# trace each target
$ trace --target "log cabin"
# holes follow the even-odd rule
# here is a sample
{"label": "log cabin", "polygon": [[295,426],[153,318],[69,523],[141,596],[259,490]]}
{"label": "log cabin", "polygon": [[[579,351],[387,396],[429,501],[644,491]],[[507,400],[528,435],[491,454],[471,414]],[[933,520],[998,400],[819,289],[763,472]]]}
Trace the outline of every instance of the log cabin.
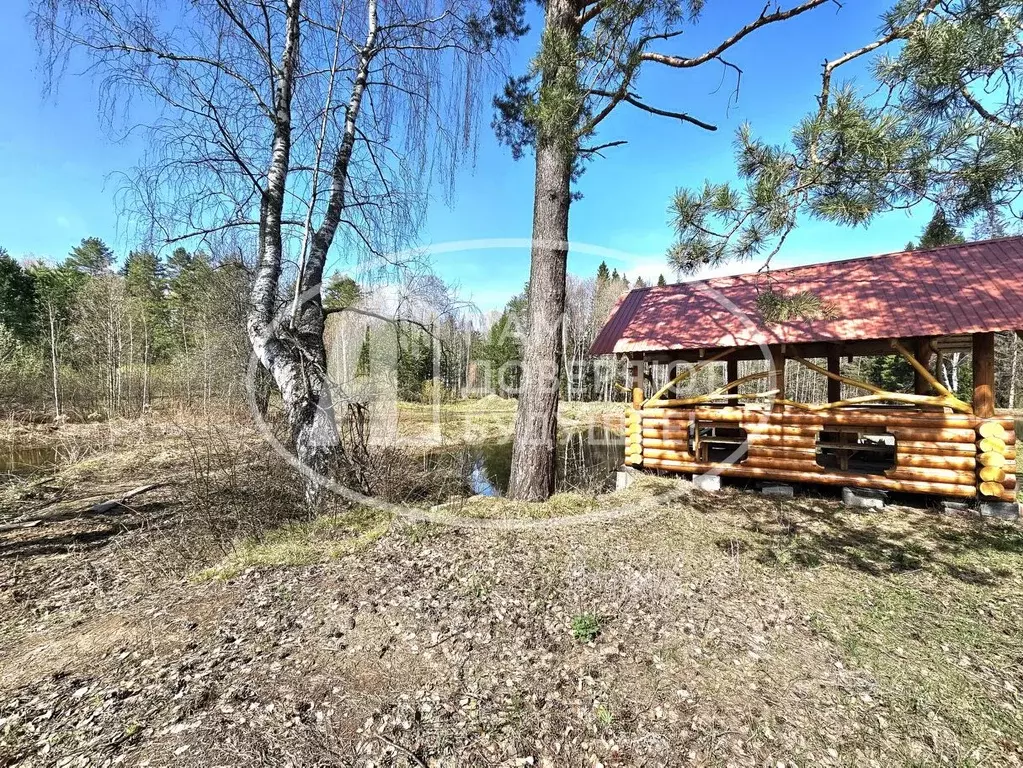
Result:
{"label": "log cabin", "polygon": [[[592,354],[627,357],[631,406],[627,408],[625,463],[641,469],[801,483],[1006,502],[1016,500],[1016,440],[1013,418],[995,414],[995,333],[1023,330],[1023,238],[1013,237],[632,290],[620,300],[594,342]],[[842,375],[843,359],[898,354],[912,367],[914,380],[904,391],[887,391],[871,382]],[[785,363],[804,366],[827,380],[827,402],[803,403],[786,397]],[[960,398],[941,378],[942,358],[957,352],[972,353],[972,398]],[[686,397],[677,396],[681,383],[709,365],[725,368],[724,385]],[[655,388],[649,375],[654,363],[668,366],[668,385]],[[739,362],[763,360],[756,372],[739,377]],[[767,380],[765,391],[749,392],[751,380]],[[789,314],[769,311],[778,306],[790,308]]]}

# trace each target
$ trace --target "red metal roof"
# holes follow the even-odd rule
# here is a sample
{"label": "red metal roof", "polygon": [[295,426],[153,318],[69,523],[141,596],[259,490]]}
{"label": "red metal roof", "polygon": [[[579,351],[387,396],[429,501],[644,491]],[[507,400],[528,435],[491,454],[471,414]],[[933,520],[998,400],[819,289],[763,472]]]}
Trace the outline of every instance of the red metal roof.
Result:
{"label": "red metal roof", "polygon": [[[1011,237],[932,249],[904,252],[634,290],[622,298],[592,346],[592,354],[739,347],[768,344],[881,339],[915,336],[934,336],[1023,329],[1023,237]],[[757,296],[767,290],[789,295],[807,290],[820,297],[833,314],[819,319],[766,323],[757,310]]]}

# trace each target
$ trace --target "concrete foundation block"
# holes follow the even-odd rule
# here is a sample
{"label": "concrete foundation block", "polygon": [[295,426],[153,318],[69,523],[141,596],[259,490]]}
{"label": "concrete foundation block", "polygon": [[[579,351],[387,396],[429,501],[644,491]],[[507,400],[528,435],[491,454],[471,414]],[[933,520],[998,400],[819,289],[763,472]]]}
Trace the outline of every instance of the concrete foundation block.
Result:
{"label": "concrete foundation block", "polygon": [[973,513],[971,506],[968,502],[948,500],[942,500],[941,505],[941,513],[945,515],[958,516],[967,516]]}
{"label": "concrete foundation block", "polygon": [[782,498],[794,498],[794,489],[792,485],[781,483],[763,483],[760,488],[761,495]]}
{"label": "concrete foundation block", "polygon": [[617,470],[615,480],[615,490],[622,490],[632,485],[635,481],[637,476],[637,472],[630,468],[624,468],[624,467]]}
{"label": "concrete foundation block", "polygon": [[842,497],[843,503],[849,507],[867,509],[884,509],[887,495],[884,491],[845,487],[842,490]]}
{"label": "concrete foundation block", "polygon": [[707,474],[693,475],[693,483],[696,488],[702,491],[713,492],[719,491],[721,486],[721,479],[720,475]]}
{"label": "concrete foundation block", "polygon": [[1019,504],[1015,502],[989,501],[981,501],[979,505],[979,510],[982,517],[991,517],[1008,520],[1017,520],[1020,515]]}

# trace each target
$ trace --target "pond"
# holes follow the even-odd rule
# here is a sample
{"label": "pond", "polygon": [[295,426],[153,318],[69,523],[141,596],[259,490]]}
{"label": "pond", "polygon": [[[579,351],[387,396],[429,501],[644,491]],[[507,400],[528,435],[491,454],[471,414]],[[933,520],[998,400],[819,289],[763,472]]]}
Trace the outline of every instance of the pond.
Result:
{"label": "pond", "polygon": [[9,445],[0,445],[0,475],[26,475],[51,469],[56,466],[58,459],[58,452],[56,446],[21,446],[7,444]]}
{"label": "pond", "polygon": [[[603,491],[613,486],[614,471],[622,463],[624,451],[624,437],[603,426],[594,426],[587,429],[568,432],[558,435],[556,491]],[[465,445],[461,447],[462,465],[465,469],[472,493],[489,496],[500,496],[506,493],[511,470],[512,440]],[[450,451],[441,449],[437,455],[450,455]]]}

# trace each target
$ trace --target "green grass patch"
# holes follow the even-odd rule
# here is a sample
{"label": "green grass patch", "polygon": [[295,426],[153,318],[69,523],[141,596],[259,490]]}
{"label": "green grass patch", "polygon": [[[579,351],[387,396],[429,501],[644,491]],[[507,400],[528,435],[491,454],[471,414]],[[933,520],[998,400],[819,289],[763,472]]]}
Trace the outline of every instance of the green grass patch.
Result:
{"label": "green grass patch", "polygon": [[573,617],[571,626],[574,638],[582,642],[591,642],[597,638],[601,632],[601,621],[597,615],[590,613],[583,613]]}
{"label": "green grass patch", "polygon": [[1023,530],[1018,525],[975,519],[956,519],[905,508],[873,513],[852,512],[835,503],[804,500],[748,507],[736,521],[764,572],[758,579],[780,571],[792,577],[812,634],[830,643],[846,666],[867,671],[877,684],[876,696],[886,703],[888,717],[898,719],[885,725],[917,744],[950,743],[975,733],[978,741],[1020,744],[1017,735],[1023,725],[1023,675],[1018,664],[1023,613]]}
{"label": "green grass patch", "polygon": [[500,497],[472,497],[441,505],[435,509],[439,514],[478,519],[495,519],[544,520],[633,507],[644,502],[649,502],[678,488],[677,483],[671,479],[648,476],[639,478],[632,485],[623,490],[601,495],[591,495],[573,492],[556,493],[544,502],[532,502],[518,501]]}
{"label": "green grass patch", "polygon": [[907,581],[890,578],[863,583],[862,579],[845,582],[830,579],[826,593],[813,595],[824,616],[820,620],[843,655],[855,667],[866,669],[880,682],[879,694],[887,699],[889,710],[903,721],[892,726],[923,741],[931,737],[927,729],[942,725],[955,733],[1018,734],[1021,725],[1018,653],[1012,638],[1019,638],[1019,623],[1023,618],[1023,596],[1006,593],[992,594],[939,580],[923,579]]}
{"label": "green grass patch", "polygon": [[339,515],[322,516],[306,522],[290,522],[259,537],[245,539],[236,543],[234,550],[221,561],[197,574],[198,580],[229,579],[250,568],[296,567],[325,562],[364,550],[387,532],[391,523],[390,516],[381,510],[365,507],[361,507]]}

